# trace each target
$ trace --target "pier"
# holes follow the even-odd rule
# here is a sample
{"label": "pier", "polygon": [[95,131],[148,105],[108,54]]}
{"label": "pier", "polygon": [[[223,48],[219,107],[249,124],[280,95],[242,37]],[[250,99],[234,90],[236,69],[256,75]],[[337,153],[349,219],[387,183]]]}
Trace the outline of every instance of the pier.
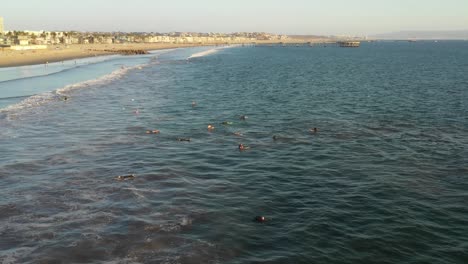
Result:
{"label": "pier", "polygon": [[335,46],[344,47],[360,47],[360,41],[329,41],[327,42],[300,42],[296,43],[292,42],[268,43],[254,43],[256,42],[242,44],[243,47],[330,47],[337,47]]}

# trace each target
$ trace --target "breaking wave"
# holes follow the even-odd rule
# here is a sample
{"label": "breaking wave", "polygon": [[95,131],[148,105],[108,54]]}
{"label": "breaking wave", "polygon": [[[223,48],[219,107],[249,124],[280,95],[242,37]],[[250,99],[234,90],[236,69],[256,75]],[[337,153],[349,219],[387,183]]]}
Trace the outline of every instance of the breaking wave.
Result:
{"label": "breaking wave", "polygon": [[129,67],[123,67],[108,74],[95,79],[85,81],[65,86],[56,90],[34,95],[30,96],[18,103],[6,107],[0,110],[0,116],[7,116],[10,114],[17,114],[22,111],[33,108],[37,107],[56,101],[63,100],[66,95],[70,92],[76,89],[85,88],[101,85],[105,84],[122,77],[130,71],[148,66],[149,64],[142,64]]}
{"label": "breaking wave", "polygon": [[219,51],[223,49],[234,47],[237,45],[232,45],[230,46],[226,46],[218,47],[204,51],[192,54],[192,55],[187,58],[188,59],[197,58],[206,56],[211,55],[218,52]]}
{"label": "breaking wave", "polygon": [[[47,70],[44,74],[43,70],[44,66],[42,64],[34,65],[18,66],[12,67],[0,68],[0,83],[5,83],[12,82],[23,79],[29,79],[38,77],[43,76],[50,76],[70,71],[85,66],[94,65],[100,63],[106,62],[119,57],[120,55],[108,55],[104,56],[76,59],[66,60],[63,63],[67,63],[65,69],[62,62],[56,62],[48,64]],[[19,68],[23,74],[19,76],[16,73]],[[23,75],[26,71],[29,72],[25,75]],[[56,67],[61,66],[60,69]],[[70,67],[70,62],[72,64]]]}
{"label": "breaking wave", "polygon": [[69,92],[76,89],[83,88],[96,85],[100,85],[108,83],[116,79],[120,78],[126,74],[131,70],[140,69],[149,65],[150,64],[140,64],[142,65],[138,65],[130,67],[123,67],[120,69],[114,71],[109,74],[99,77],[99,78],[86,81],[74,84],[68,85],[62,88],[57,89],[55,92],[58,95],[66,95],[68,91]]}

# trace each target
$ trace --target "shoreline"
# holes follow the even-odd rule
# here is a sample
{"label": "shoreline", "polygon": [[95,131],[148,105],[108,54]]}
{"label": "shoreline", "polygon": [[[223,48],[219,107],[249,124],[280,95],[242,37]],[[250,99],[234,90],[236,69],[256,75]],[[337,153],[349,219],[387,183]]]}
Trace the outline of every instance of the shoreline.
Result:
{"label": "shoreline", "polygon": [[4,68],[24,66],[37,65],[85,58],[102,56],[123,54],[122,50],[135,51],[147,51],[202,46],[212,46],[214,45],[200,44],[183,44],[141,43],[134,43],[130,44],[87,44],[65,45],[50,45],[47,49],[39,50],[28,50],[20,51],[14,50],[0,49],[0,68]]}
{"label": "shoreline", "polygon": [[[47,49],[27,50],[12,50],[4,48],[0,48],[0,68],[16,67],[21,66],[37,65],[71,60],[92,57],[110,55],[123,54],[125,50],[130,51],[146,51],[192,47],[211,46],[234,45],[248,45],[253,43],[208,43],[186,44],[162,43],[126,43],[124,44],[77,44],[67,45],[61,44],[48,46]],[[295,39],[294,41],[288,41],[284,42],[276,41],[257,41],[256,45],[269,44],[283,44],[325,43],[330,40],[324,39],[317,39],[312,41],[306,42],[306,40]]]}

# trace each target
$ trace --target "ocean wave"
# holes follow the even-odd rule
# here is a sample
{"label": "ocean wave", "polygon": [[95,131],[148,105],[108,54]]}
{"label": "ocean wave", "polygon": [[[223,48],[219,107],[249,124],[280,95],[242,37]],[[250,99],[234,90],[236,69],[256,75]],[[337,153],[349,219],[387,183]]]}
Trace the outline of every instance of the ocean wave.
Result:
{"label": "ocean wave", "polygon": [[4,97],[0,97],[0,100],[6,100],[15,99],[26,98],[31,96],[33,95],[21,95],[19,96]]}
{"label": "ocean wave", "polygon": [[9,79],[0,81],[0,84],[6,84],[15,82],[19,80],[26,80],[35,78],[42,77],[50,76],[66,72],[73,70],[81,66],[74,66],[76,67],[71,67],[66,69],[58,70],[53,72],[42,74],[33,75],[24,77],[16,78]]}
{"label": "ocean wave", "polygon": [[[3,84],[20,80],[30,79],[39,77],[50,76],[70,71],[85,66],[94,65],[100,63],[106,62],[123,56],[120,55],[104,55],[104,56],[84,58],[80,59],[65,60],[66,66],[65,68],[56,68],[61,65],[63,66],[62,62],[56,62],[48,64],[47,70],[51,72],[43,72],[44,66],[41,64],[35,65],[17,66],[4,68],[0,68],[0,72],[6,73],[9,78],[3,79],[2,80],[0,76],[0,84]],[[22,76],[14,77],[16,71],[20,70],[22,71],[29,70],[32,69],[32,73],[26,76]],[[72,62],[76,62],[70,66],[69,63],[74,63]],[[38,68],[42,71],[37,72]]]}
{"label": "ocean wave", "polygon": [[85,88],[101,85],[105,84],[122,77],[130,71],[137,69],[141,69],[150,65],[151,64],[142,64],[129,67],[123,67],[108,74],[95,79],[85,81],[65,86],[56,90],[34,95],[27,98],[16,104],[11,105],[4,108],[0,110],[0,114],[8,116],[11,114],[17,114],[25,110],[41,106],[47,104],[51,102],[63,100],[66,95],[70,92],[76,89]]}
{"label": "ocean wave", "polygon": [[192,55],[187,58],[188,59],[197,58],[207,56],[216,53],[221,50],[224,49],[235,47],[237,45],[232,45],[230,46],[226,46],[218,47],[204,51],[192,54]]}
{"label": "ocean wave", "polygon": [[130,67],[123,67],[108,74],[95,79],[85,81],[74,84],[68,85],[62,88],[56,89],[55,93],[59,95],[66,95],[68,91],[69,92],[76,89],[89,87],[92,86],[105,84],[110,82],[116,79],[120,78],[126,74],[131,70],[140,69],[149,65],[150,64],[140,64],[142,65],[138,65]]}

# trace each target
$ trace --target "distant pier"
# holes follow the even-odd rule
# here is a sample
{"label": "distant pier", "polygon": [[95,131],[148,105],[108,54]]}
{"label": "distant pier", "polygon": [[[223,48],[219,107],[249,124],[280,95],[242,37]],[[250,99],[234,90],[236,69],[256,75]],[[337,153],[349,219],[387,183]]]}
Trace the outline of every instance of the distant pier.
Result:
{"label": "distant pier", "polygon": [[243,47],[249,46],[252,47],[305,47],[325,47],[329,46],[350,47],[360,47],[360,41],[325,41],[323,42],[301,42],[297,43],[293,42],[268,43],[257,43],[255,42],[242,44]]}

